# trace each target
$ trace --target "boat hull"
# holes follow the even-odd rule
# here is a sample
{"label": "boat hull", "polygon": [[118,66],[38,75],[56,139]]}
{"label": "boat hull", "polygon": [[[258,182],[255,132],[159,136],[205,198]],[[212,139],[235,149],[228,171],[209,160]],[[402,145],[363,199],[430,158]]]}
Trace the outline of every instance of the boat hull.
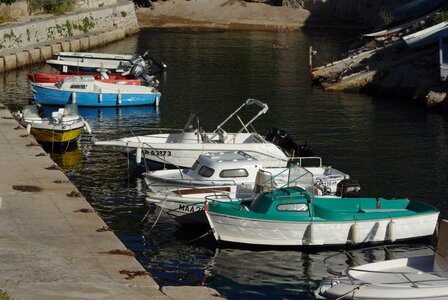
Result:
{"label": "boat hull", "polygon": [[[227,215],[211,212],[206,210],[207,218],[212,228],[217,241],[258,245],[299,246],[305,245],[309,246],[314,245],[337,245],[356,244],[351,237],[353,230],[354,221],[338,222],[315,222],[311,221],[305,222],[277,221],[245,218]],[[394,235],[396,240],[403,240],[428,236],[433,234],[438,218],[438,212],[436,213],[428,214],[411,217],[394,218],[395,226],[395,230]],[[388,227],[392,219],[380,219],[376,220],[357,221],[359,240],[357,244],[383,242],[388,241]]]}
{"label": "boat hull", "polygon": [[49,143],[65,143],[73,141],[77,139],[81,131],[81,128],[69,130],[55,130],[47,129],[31,128],[31,133],[35,138],[38,142]]}
{"label": "boat hull", "polygon": [[123,106],[152,105],[158,105],[160,100],[160,93],[136,94],[124,94],[109,93],[87,92],[76,92],[50,89],[35,85],[33,85],[33,96],[35,101],[41,104],[50,105],[56,105],[61,106],[75,102],[80,106],[100,107]]}
{"label": "boat hull", "polygon": [[[40,73],[30,73],[26,76],[28,76],[29,80],[36,83],[55,83],[63,79],[74,76],[76,76],[71,74],[62,74]],[[101,82],[114,84],[131,85],[141,85],[141,80],[137,79],[128,79],[123,76],[116,76],[112,75],[107,79],[103,79],[99,73],[94,74],[95,79]]]}
{"label": "boat hull", "polygon": [[[442,272],[440,273],[433,269],[435,256],[432,255],[409,258],[404,258],[362,265],[349,272],[352,277],[330,277],[324,280],[317,290],[319,296],[331,299],[340,299],[349,293],[351,299],[448,299],[448,279]],[[363,271],[354,271],[358,269]]]}
{"label": "boat hull", "polygon": [[[251,143],[234,144],[194,143],[169,143],[163,144],[147,143],[145,144],[150,145],[151,149],[143,149],[141,157],[149,162],[163,166],[174,166],[182,168],[190,168],[196,160],[198,156],[210,152],[243,151],[254,157],[259,161],[261,165],[268,167],[285,167],[287,163],[287,157],[274,144],[268,143],[253,144]],[[116,145],[117,150],[127,155],[135,156],[137,147],[133,145],[125,146],[126,142],[121,146]],[[98,141],[98,145],[105,145]]]}

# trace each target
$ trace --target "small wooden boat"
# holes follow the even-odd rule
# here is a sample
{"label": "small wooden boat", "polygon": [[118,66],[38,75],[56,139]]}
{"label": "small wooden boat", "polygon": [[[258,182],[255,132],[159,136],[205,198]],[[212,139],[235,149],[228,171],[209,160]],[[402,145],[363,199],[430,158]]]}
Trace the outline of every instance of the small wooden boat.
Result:
{"label": "small wooden boat", "polygon": [[144,105],[158,105],[160,100],[161,94],[153,87],[129,85],[110,84],[97,81],[91,76],[75,76],[63,79],[55,84],[32,83],[33,96],[35,101],[41,104],[52,105],[64,105],[70,103],[76,103],[80,106],[121,106]]}
{"label": "small wooden boat", "polygon": [[[346,251],[326,258],[325,263],[328,272],[334,275],[324,279],[314,293],[317,299],[444,299],[448,299],[448,261],[447,250],[448,242],[447,235],[448,231],[447,220],[442,220],[438,246],[436,252],[430,247],[425,248],[409,245],[385,246],[383,250],[385,260],[363,263],[358,260],[363,257],[368,257],[370,261],[380,253],[378,248],[359,249],[355,251]],[[330,267],[332,261],[356,261],[356,264],[347,267],[341,272]],[[398,254],[405,254],[403,258],[394,257]]]}
{"label": "small wooden boat", "polygon": [[[76,76],[72,74],[63,74],[41,73],[28,73],[27,76],[30,81],[36,83],[56,83],[63,79]],[[107,83],[127,85],[141,85],[141,79],[130,79],[124,76],[116,75],[112,75],[102,74],[98,73],[98,74],[92,76],[98,81]]]}
{"label": "small wooden boat", "polygon": [[288,186],[260,194],[256,199],[249,204],[243,201],[214,201],[213,197],[207,197],[209,201],[204,208],[208,220],[217,241],[256,245],[284,246],[337,245],[375,243],[425,237],[433,234],[436,226],[439,213],[437,209],[426,203],[404,199],[387,200],[382,198],[347,198],[315,197],[313,193],[312,174],[296,168],[291,168],[290,178],[298,179],[288,182]]}
{"label": "small wooden boat", "polygon": [[437,43],[439,40],[439,36],[442,31],[448,28],[448,22],[445,21],[412,34],[408,35],[402,37],[403,41],[411,48],[415,48],[425,46],[432,43]]}
{"label": "small wooden boat", "polygon": [[21,125],[27,128],[28,132],[32,134],[38,142],[47,145],[61,144],[65,145],[74,142],[78,137],[83,128],[90,132],[90,127],[79,114],[76,104],[70,104],[52,113],[51,117],[47,117],[43,116],[41,108],[37,105],[28,105],[24,107],[22,111],[13,113],[13,115]]}

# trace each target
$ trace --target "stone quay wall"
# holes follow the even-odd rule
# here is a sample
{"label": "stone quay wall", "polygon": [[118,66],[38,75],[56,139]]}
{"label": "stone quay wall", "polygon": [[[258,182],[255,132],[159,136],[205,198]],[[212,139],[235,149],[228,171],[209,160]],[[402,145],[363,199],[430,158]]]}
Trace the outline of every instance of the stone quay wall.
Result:
{"label": "stone quay wall", "polygon": [[127,1],[114,5],[60,16],[34,20],[30,22],[6,25],[0,27],[0,72],[13,69],[48,59],[57,51],[83,51],[118,40],[138,31],[139,27],[133,3]]}

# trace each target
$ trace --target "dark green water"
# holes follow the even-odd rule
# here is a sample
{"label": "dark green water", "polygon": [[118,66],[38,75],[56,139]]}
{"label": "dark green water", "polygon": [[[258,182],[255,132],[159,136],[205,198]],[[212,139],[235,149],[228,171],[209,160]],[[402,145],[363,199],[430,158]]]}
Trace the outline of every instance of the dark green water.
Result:
{"label": "dark green water", "polygon": [[[144,31],[140,34],[97,50],[103,52],[142,53],[149,48],[168,64],[167,72],[158,75],[161,82],[162,101],[159,108],[145,107],[118,109],[81,109],[81,113],[89,122],[97,139],[102,139],[147,133],[149,127],[182,128],[191,111],[199,115],[204,128],[212,129],[247,98],[255,98],[268,103],[270,110],[254,124],[259,133],[263,133],[273,126],[284,129],[299,143],[308,142],[325,163],[346,172],[361,182],[363,196],[406,197],[427,202],[438,207],[443,217],[448,217],[448,200],[446,194],[448,187],[448,121],[446,117],[426,112],[425,108],[397,100],[354,94],[326,93],[319,89],[311,87],[308,70],[308,47],[312,43],[320,58],[330,60],[346,47],[349,39],[337,32],[319,31],[276,33],[254,32],[206,32],[188,33]],[[302,299],[311,297],[310,292],[326,274],[322,259],[336,250],[276,249],[248,249],[216,248],[211,237],[191,242],[202,233],[189,229],[180,229],[176,224],[162,216],[156,225],[152,228],[155,217],[152,213],[143,221],[148,211],[145,201],[145,187],[141,175],[142,169],[127,161],[125,157],[106,148],[94,147],[83,137],[77,150],[64,154],[54,154],[54,158],[128,248],[135,252],[138,259],[160,285],[204,285],[212,287],[233,299],[254,299],[263,298]],[[24,105],[31,96],[25,69],[6,74],[0,81],[0,100],[14,110]],[[283,45],[282,49],[272,49],[272,43]],[[49,67],[34,66],[38,70],[50,71]]]}

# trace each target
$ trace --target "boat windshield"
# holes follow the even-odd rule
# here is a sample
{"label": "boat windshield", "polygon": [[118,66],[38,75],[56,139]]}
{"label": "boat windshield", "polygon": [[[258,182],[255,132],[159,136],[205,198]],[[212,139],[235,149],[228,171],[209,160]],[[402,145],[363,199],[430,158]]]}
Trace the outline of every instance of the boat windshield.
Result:
{"label": "boat windshield", "polygon": [[302,167],[297,164],[293,164],[289,167],[288,182],[282,187],[293,187],[297,186],[302,188],[310,194],[311,196],[314,195],[314,183],[313,174],[306,169]]}
{"label": "boat windshield", "polygon": [[183,129],[184,132],[194,132],[198,127],[199,129],[199,119],[195,114],[191,114],[186,124]]}
{"label": "boat windshield", "polygon": [[62,115],[67,116],[75,116],[79,115],[79,112],[77,104],[73,104],[75,103],[71,104],[67,104],[65,107],[64,114]]}

